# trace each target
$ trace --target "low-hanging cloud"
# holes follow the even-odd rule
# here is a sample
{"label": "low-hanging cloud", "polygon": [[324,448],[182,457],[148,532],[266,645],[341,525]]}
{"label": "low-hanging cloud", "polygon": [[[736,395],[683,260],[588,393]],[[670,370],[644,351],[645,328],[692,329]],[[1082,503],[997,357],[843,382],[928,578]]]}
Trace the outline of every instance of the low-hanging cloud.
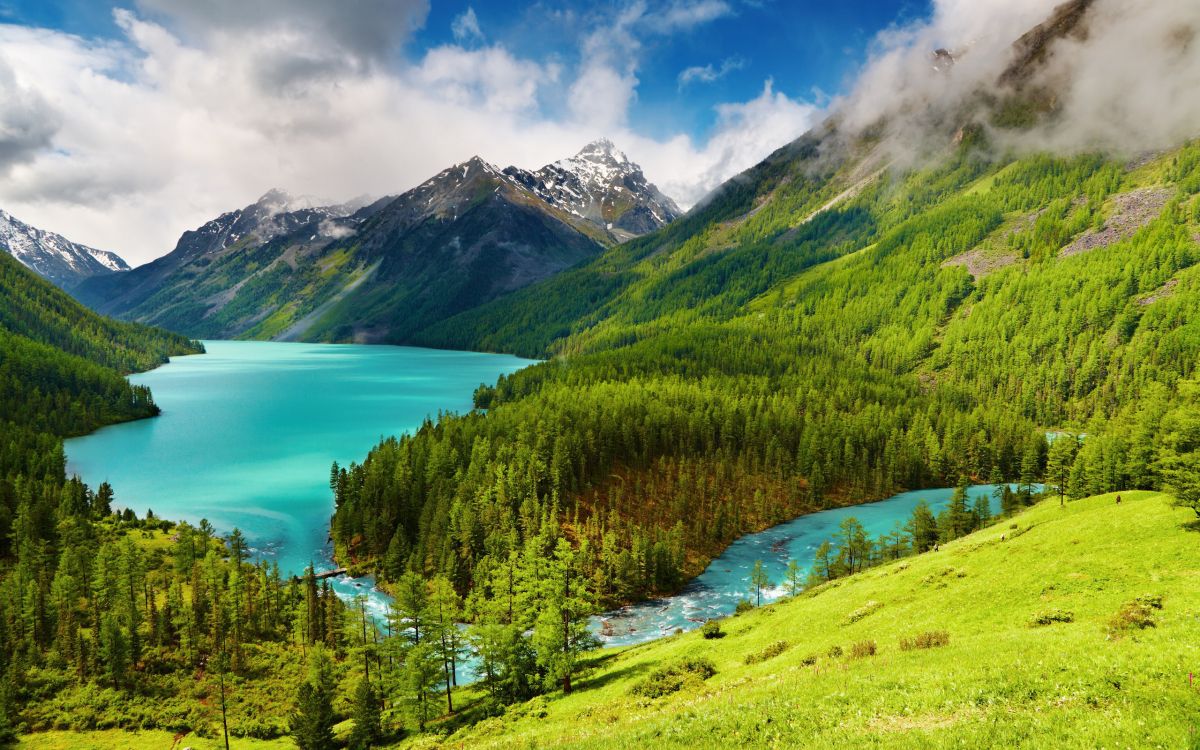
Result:
{"label": "low-hanging cloud", "polygon": [[[1166,148],[1200,134],[1200,21],[1200,4],[1189,0],[1096,0],[1079,4],[1081,23],[1048,44],[1045,57],[1018,76],[1001,77],[1015,59],[1013,42],[1066,6],[1059,0],[936,0],[933,13],[927,21],[888,30],[877,38],[870,58],[851,92],[832,108],[843,131],[853,134],[880,127],[885,134],[882,144],[891,159],[913,162],[943,151],[955,129],[973,123],[987,130],[990,141],[1000,148],[1019,151],[1050,150],[1059,153],[1107,151],[1123,154]],[[1041,117],[1026,127],[995,127],[998,110],[1022,98],[1037,98]]]}

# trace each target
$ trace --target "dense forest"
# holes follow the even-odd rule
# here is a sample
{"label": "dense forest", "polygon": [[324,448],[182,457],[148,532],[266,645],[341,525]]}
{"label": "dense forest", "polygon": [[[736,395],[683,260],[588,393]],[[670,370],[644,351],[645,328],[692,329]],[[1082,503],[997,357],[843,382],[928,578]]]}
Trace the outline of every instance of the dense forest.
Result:
{"label": "dense forest", "polygon": [[1200,146],[1192,144],[1171,153],[1128,163],[1101,156],[995,158],[981,137],[964,139],[939,163],[919,170],[874,169],[869,148],[829,159],[825,133],[789,145],[674,225],[609,251],[597,260],[425,332],[424,343],[519,352],[548,360],[478,389],[475,412],[429,422],[414,435],[385,440],[360,464],[335,468],[330,480],[338,504],[332,529],[340,557],[393,582],[411,574],[446,577],[482,621],[512,590],[496,583],[562,542],[575,548],[594,608],[674,590],[735,537],[807,511],[884,497],[898,490],[976,482],[1042,481],[1065,498],[1127,488],[1158,488],[1168,479],[1159,424],[1194,374],[1200,345],[1193,265],[1200,256]]}
{"label": "dense forest", "polygon": [[[406,729],[448,731],[550,690],[568,693],[595,665],[587,616],[601,609],[677,589],[737,536],[807,512],[880,498],[899,490],[984,482],[1018,486],[997,498],[1004,518],[1031,502],[1038,484],[1062,502],[1119,488],[1169,488],[1183,504],[1200,509],[1196,312],[1194,263],[1200,255],[1200,145],[1129,164],[1098,156],[990,159],[969,141],[926,170],[864,173],[861,157],[832,165],[810,138],[787,148],[677,224],[458,321],[456,336],[487,329],[487,337],[441,343],[540,354],[546,361],[477,389],[474,412],[427,421],[414,435],[385,439],[364,461],[330,471],[336,553],[357,572],[376,572],[396,599],[387,621],[373,622],[362,601],[346,604],[310,572],[296,580],[250,558],[242,537],[120,510],[119,494],[66,478],[61,439],[104,424],[156,414],[151,395],[120,376],[198,348],[186,339],[93,316],[4,256],[0,262],[7,305],[0,318],[0,380],[5,440],[0,447],[0,670],[0,732],[117,727],[269,738],[290,734],[302,748],[371,747]],[[760,567],[747,582],[747,609],[773,584],[798,592],[898,558],[919,554],[994,523],[991,509],[960,490],[941,514],[921,504],[908,523],[873,539],[851,518],[809,560],[793,561],[786,581],[768,581]],[[464,703],[456,685],[466,658],[478,667],[479,684]],[[538,298],[548,304],[537,326],[511,328]]]}

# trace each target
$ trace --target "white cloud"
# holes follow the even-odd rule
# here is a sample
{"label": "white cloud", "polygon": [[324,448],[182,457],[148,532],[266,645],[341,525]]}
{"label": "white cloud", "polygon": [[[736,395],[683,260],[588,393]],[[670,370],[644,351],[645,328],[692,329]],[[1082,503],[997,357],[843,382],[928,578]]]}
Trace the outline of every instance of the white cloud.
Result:
{"label": "white cloud", "polygon": [[649,14],[648,19],[651,28],[659,33],[672,33],[678,30],[687,30],[732,14],[734,9],[724,0],[699,0],[695,2],[675,2],[659,13]]}
{"label": "white cloud", "polygon": [[[682,31],[715,16],[723,3],[679,3],[651,12],[637,3],[594,25],[581,44],[578,64],[526,58],[498,45],[471,48],[449,45],[428,50],[412,62],[388,58],[423,17],[424,3],[373,0],[372,8],[404,7],[409,13],[405,28],[375,35],[361,24],[330,18],[317,0],[298,4],[295,16],[278,25],[258,9],[245,8],[241,27],[225,16],[180,0],[142,0],[140,12],[117,11],[121,39],[105,41],[19,26],[0,25],[0,56],[12,70],[0,67],[0,161],[0,205],[24,220],[94,246],[116,250],[136,264],[169,252],[183,231],[252,201],[272,186],[334,202],[362,194],[395,194],[413,187],[447,166],[477,153],[493,163],[535,168],[573,153],[596,136],[608,135],[644,166],[648,177],[684,205],[807,129],[817,110],[766,87],[754,100],[722,106],[713,136],[702,144],[682,135],[652,140],[630,130],[627,113],[637,94],[640,39],[669,26]],[[334,34],[322,34],[321,24],[342,24]]]}
{"label": "white cloud", "polygon": [[12,68],[0,57],[0,100],[4,103],[0,110],[0,174],[13,165],[30,160],[40,150],[49,146],[60,125],[59,115],[39,93],[20,84],[16,79]]}
{"label": "white cloud", "polygon": [[760,161],[776,149],[793,140],[816,124],[824,112],[816,105],[794,100],[773,89],[772,82],[768,79],[758,97],[745,103],[725,104],[718,107],[718,122],[715,131],[703,145],[697,145],[683,135],[661,144],[637,138],[627,150],[631,158],[643,165],[648,175],[659,175],[658,186],[682,205],[692,205],[729,178]]}
{"label": "white cloud", "polygon": [[710,63],[703,66],[690,66],[679,73],[678,82],[681,89],[694,82],[705,83],[711,83],[723,78],[731,72],[742,69],[745,65],[745,61],[740,58],[733,57],[724,59],[719,67]]}
{"label": "white cloud", "polygon": [[455,18],[452,23],[452,32],[455,40],[461,43],[466,43],[483,40],[484,36],[476,14],[473,7],[469,7],[466,11]]}
{"label": "white cloud", "polygon": [[141,9],[160,18],[170,27],[177,28],[186,37],[206,40],[274,33],[284,30],[317,42],[317,47],[336,46],[344,54],[357,58],[385,58],[397,50],[414,30],[422,27],[429,10],[429,0],[355,0],[351,3],[340,3],[327,0],[135,0]]}

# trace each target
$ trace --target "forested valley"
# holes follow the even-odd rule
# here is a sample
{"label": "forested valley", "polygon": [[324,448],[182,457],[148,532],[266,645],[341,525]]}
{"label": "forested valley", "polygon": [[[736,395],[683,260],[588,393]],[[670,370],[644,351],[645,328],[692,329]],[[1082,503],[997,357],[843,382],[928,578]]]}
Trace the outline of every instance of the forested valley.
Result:
{"label": "forested valley", "polygon": [[[1200,219],[1200,147],[1192,145],[1132,165],[1101,156],[987,158],[978,143],[964,142],[934,167],[867,174],[858,160],[817,168],[815,136],[785,149],[682,221],[454,322],[454,332],[489,331],[468,341],[432,329],[428,343],[539,354],[545,361],[478,389],[473,412],[430,420],[412,435],[386,439],[361,463],[332,467],[333,535],[339,559],[357,573],[375,573],[396,601],[388,618],[373,620],[362,602],[342,602],[310,572],[297,580],[251,558],[242,537],[120,509],[120,489],[66,478],[61,439],[112,422],[156,414],[151,395],[120,376],[199,349],[184,338],[93,316],[3,257],[0,264],[13,303],[1,313],[5,434],[0,511],[6,574],[0,586],[4,732],[117,727],[269,738],[290,735],[303,747],[366,746],[432,725],[446,732],[548,691],[567,693],[593,669],[589,614],[679,588],[736,537],[805,513],[882,498],[900,490],[985,483],[1017,485],[998,499],[1006,519],[1044,492],[1066,500],[1118,489],[1171,487],[1186,503],[1186,459],[1196,448],[1194,268]],[[747,608],[772,584],[799,591],[939,546],[998,520],[960,491],[941,515],[921,505],[907,524],[874,539],[849,521],[809,560],[794,560],[786,581],[748,580]],[[459,697],[458,679],[468,659],[479,672],[479,686]],[[540,326],[511,328],[535,303],[544,305]]]}
{"label": "forested valley", "polygon": [[[850,180],[838,173],[812,181],[803,155],[764,165],[758,201],[734,189],[705,208],[705,230],[681,240],[668,230],[619,248],[593,264],[487,309],[498,321],[520,318],[520,308],[540,296],[568,295],[586,276],[628,278],[622,289],[596,301],[564,337],[446,342],[508,348],[552,357],[476,393],[478,412],[429,423],[413,436],[386,440],[361,465],[334,469],[334,537],[348,560],[369,561],[392,581],[406,570],[447,576],[465,596],[552,517],[572,543],[589,542],[603,599],[610,603],[673,589],[734,537],[808,510],[884,497],[899,489],[1022,479],[1022,469],[1042,479],[1052,431],[1088,435],[1070,457],[1071,493],[1157,486],[1155,430],[1177,387],[1193,375],[1197,350],[1191,268],[1196,261],[1200,148],[1191,146],[1132,170],[1102,157],[1037,157],[989,163],[965,144],[948,163],[916,173],[877,178],[841,206],[797,224]],[[1105,248],[1076,255],[1059,250],[1114,218],[1123,196],[1156,193],[1160,214]],[[994,270],[973,276],[961,258],[973,255],[997,259]]]}

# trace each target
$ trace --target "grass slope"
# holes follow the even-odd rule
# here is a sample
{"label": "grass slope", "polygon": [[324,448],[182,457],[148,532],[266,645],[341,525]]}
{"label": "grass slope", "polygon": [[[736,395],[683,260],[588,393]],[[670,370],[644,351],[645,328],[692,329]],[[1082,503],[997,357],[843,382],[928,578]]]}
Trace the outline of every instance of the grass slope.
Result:
{"label": "grass slope", "polygon": [[[1200,672],[1200,640],[1195,637],[1200,605],[1200,532],[1190,512],[1172,507],[1164,494],[1134,492],[1086,499],[1060,508],[1056,500],[1046,501],[1014,518],[915,558],[881,567],[722,623],[727,637],[706,641],[696,632],[601,655],[594,670],[572,695],[536,700],[446,738],[444,747],[498,748],[735,747],[1196,747],[1200,715],[1200,683],[1189,687],[1189,672]],[[691,656],[709,657],[718,674],[655,701],[630,695],[631,687],[657,668]],[[1155,627],[1111,634],[1107,625],[1125,603],[1146,594],[1163,596]],[[899,640],[929,630],[949,631],[949,645],[927,650],[900,651]],[[1056,609],[1072,612],[1074,622],[1032,627],[1033,617]],[[782,654],[748,667],[744,660],[782,639],[790,645]],[[853,643],[875,640],[877,656],[849,658]],[[413,739],[406,747],[436,746],[426,737]],[[830,657],[832,646],[840,646],[848,656]],[[850,623],[855,611],[871,612]]]}

